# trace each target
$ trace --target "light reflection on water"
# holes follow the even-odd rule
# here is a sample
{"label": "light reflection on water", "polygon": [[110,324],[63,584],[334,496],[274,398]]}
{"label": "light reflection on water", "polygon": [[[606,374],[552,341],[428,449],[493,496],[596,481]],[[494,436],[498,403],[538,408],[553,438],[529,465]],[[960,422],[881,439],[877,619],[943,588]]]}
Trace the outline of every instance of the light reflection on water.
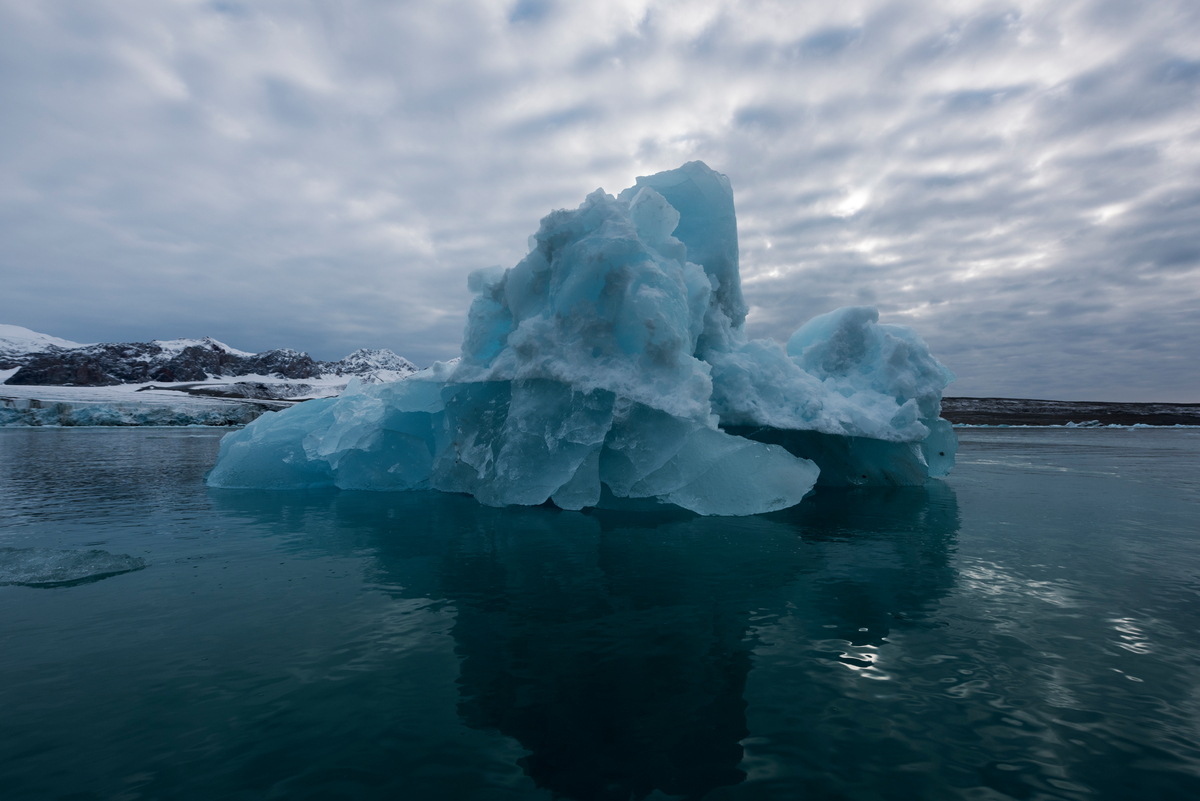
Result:
{"label": "light reflection on water", "polygon": [[0,431],[0,547],[101,548],[146,559],[147,569],[69,588],[0,587],[0,784],[10,798],[408,798],[828,797],[833,798],[1184,798],[1200,796],[1200,549],[1196,544],[1198,440],[1156,431],[967,431],[954,476],[918,489],[824,491],[788,511],[741,519],[481,507],[470,498],[436,493],[261,493],[206,490],[199,481],[215,455],[218,433],[199,431]]}

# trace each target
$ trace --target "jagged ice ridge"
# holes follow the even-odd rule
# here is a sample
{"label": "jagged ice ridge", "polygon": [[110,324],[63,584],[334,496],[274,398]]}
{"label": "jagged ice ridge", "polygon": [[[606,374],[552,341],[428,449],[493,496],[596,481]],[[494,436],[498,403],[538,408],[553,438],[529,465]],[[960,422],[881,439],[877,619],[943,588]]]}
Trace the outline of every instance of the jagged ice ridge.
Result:
{"label": "jagged ice ridge", "polygon": [[798,503],[816,484],[918,484],[950,470],[958,443],[949,423],[939,418],[942,389],[954,378],[911,328],[880,324],[874,307],[846,307],[808,321],[783,346],[772,340],[749,340],[743,330],[747,309],[740,287],[736,222],[730,181],[698,161],[644,178],[615,197],[597,189],[575,210],[556,210],[543,219],[526,257],[514,267],[477,270],[467,280],[474,293],[458,364],[439,364],[402,381],[366,386],[353,382],[340,398],[314,401],[263,417],[225,439],[207,483],[215,487],[392,490],[429,489],[469,493],[487,505],[553,503],[562,508],[672,504],[702,514],[741,515],[777,510]]}

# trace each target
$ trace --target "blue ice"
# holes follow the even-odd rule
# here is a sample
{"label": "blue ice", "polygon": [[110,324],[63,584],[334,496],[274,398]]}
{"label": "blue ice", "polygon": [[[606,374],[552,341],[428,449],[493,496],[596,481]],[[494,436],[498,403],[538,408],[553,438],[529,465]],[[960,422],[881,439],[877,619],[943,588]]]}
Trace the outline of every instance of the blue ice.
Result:
{"label": "blue ice", "polygon": [[917,485],[952,468],[957,441],[949,423],[939,418],[942,389],[954,378],[911,328],[879,323],[874,307],[841,308],[804,323],[786,343],[748,339],[743,329],[747,311],[740,284],[736,219],[730,181],[698,161],[675,169],[644,178],[615,197],[597,189],[577,209],[553,211],[542,220],[526,257],[513,267],[476,270],[467,279],[475,298],[469,310],[460,361],[440,364],[398,382],[365,386],[354,382],[340,398],[305,402],[282,412],[269,413],[222,440],[220,455],[207,480],[213,487],[384,490],[430,489],[469,493],[486,505],[535,505],[550,501],[564,509],[631,503],[675,505],[705,515],[749,515],[797,504],[816,485]]}

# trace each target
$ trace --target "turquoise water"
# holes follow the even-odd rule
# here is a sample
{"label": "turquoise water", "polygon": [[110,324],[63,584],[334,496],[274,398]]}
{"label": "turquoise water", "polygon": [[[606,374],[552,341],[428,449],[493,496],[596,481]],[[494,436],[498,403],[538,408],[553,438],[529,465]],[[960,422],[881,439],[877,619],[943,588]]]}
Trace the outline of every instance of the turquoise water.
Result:
{"label": "turquoise water", "polygon": [[7,799],[511,799],[746,798],[1195,799],[1200,792],[1200,431],[966,430],[953,476],[922,488],[820,492],[789,511],[742,519],[481,507],[470,498],[432,493],[266,493],[207,490],[200,480],[213,461],[220,433],[201,430],[0,430],[0,583],[27,554],[97,550],[144,560],[144,568],[71,580],[0,585],[0,797]]}

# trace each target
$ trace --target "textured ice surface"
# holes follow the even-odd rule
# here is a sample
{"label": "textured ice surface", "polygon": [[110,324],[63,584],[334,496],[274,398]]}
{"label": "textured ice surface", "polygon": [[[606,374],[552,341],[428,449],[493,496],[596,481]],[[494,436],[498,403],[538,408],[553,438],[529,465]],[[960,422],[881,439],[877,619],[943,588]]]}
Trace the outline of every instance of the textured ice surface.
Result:
{"label": "textured ice surface", "polygon": [[345,489],[431,489],[469,493],[487,505],[554,503],[570,510],[631,498],[673,504],[704,514],[754,514],[796,504],[816,482],[840,484],[918,484],[950,468],[956,443],[951,427],[938,419],[942,389],[953,378],[910,328],[880,324],[875,308],[842,308],[807,322],[784,347],[773,340],[749,340],[742,330],[747,311],[740,286],[736,224],[730,181],[698,161],[645,178],[616,197],[597,189],[575,210],[556,210],[543,219],[525,258],[512,268],[477,269],[467,280],[474,293],[459,360],[390,384],[352,386],[340,397],[268,415],[225,439],[208,483],[225,487],[339,487]]}
{"label": "textured ice surface", "polygon": [[577,509],[600,504],[604,483],[615,498],[648,498],[707,514],[750,514],[784,508],[799,502],[815,483],[818,471],[812,462],[792,456],[783,448],[729,435],[699,421],[681,418],[601,389],[586,391],[544,379],[448,383],[421,376],[390,384],[354,386],[340,398],[311,401],[283,412],[266,414],[253,424],[223,438],[218,462],[206,480],[215,487],[283,489],[333,487],[356,490],[434,489],[469,493],[487,505],[537,505],[549,499],[562,508]]}
{"label": "textured ice surface", "polygon": [[5,386],[0,390],[0,427],[49,426],[172,426],[195,425],[230,426],[247,424],[261,414],[265,406],[283,406],[269,402],[248,402],[238,399],[195,396],[176,391],[140,391],[138,384],[109,387]]}
{"label": "textured ice surface", "polygon": [[62,550],[39,548],[17,548],[5,547],[0,549],[0,585],[60,586],[91,581],[144,568],[146,563],[141,558],[99,550]]}
{"label": "textured ice surface", "polygon": [[49,403],[37,406],[12,404],[0,406],[0,427],[79,426],[185,426],[190,425],[223,426],[243,425],[255,419],[262,411],[261,407],[244,404],[229,404],[205,406],[181,403],[174,406],[160,405],[141,405],[134,403],[91,404]]}

